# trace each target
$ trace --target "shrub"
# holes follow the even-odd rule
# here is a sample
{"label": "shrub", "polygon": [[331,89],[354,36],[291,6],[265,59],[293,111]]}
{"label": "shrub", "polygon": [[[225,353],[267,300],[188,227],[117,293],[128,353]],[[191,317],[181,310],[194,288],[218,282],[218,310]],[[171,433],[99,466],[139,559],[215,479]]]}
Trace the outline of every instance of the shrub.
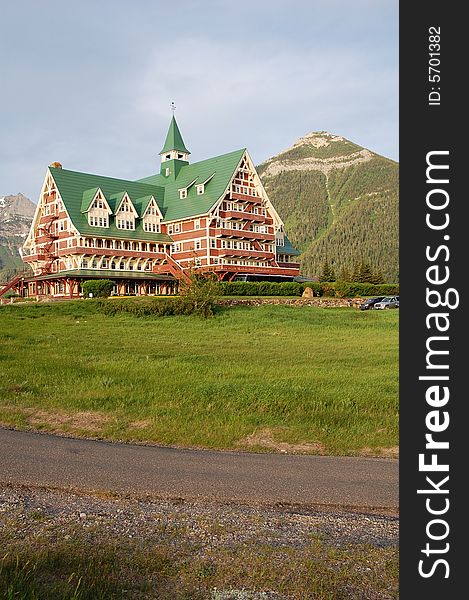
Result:
{"label": "shrub", "polygon": [[147,316],[197,315],[207,318],[214,315],[215,309],[215,301],[219,293],[219,286],[214,275],[192,272],[189,276],[189,281],[180,283],[180,296],[171,298],[137,299],[99,299],[97,305],[99,310],[108,315],[115,315],[125,313],[142,317]]}
{"label": "shrub", "polygon": [[105,279],[99,279],[95,280],[90,280],[84,281],[81,285],[84,297],[89,297],[90,293],[95,298],[101,298],[110,296],[114,286],[114,284],[111,280]]}

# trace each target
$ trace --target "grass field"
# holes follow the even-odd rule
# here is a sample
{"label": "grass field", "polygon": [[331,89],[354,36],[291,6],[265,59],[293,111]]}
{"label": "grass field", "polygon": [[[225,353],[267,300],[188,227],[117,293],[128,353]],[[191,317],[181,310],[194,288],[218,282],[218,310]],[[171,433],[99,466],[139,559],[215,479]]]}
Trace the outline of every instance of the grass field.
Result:
{"label": "grass field", "polygon": [[239,307],[221,310],[214,318],[204,320],[195,316],[139,318],[131,315],[109,316],[97,312],[95,301],[10,305],[0,307],[0,423],[21,428],[32,428],[120,440],[200,447],[335,454],[382,454],[398,444],[398,311],[366,311],[284,306]]}

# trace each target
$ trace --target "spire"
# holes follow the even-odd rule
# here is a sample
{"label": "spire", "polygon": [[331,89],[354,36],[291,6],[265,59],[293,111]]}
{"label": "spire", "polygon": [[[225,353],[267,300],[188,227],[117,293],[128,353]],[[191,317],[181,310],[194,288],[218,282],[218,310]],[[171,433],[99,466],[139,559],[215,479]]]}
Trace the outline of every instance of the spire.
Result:
{"label": "spire", "polygon": [[[182,160],[187,160],[190,153],[186,148],[180,132],[175,118],[173,114],[163,148],[160,153],[160,155],[173,152],[186,155],[183,157],[185,158],[181,157]],[[171,156],[171,158],[180,158],[175,156]]]}

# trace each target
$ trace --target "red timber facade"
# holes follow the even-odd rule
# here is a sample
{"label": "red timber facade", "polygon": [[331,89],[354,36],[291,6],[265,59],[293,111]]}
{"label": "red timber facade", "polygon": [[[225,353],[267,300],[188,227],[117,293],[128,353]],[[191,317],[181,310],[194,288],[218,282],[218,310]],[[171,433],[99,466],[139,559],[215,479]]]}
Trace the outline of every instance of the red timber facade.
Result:
{"label": "red timber facade", "polygon": [[299,274],[298,253],[288,241],[282,221],[269,200],[247,150],[243,149],[196,163],[189,164],[189,155],[173,116],[162,152],[160,173],[137,181],[122,180],[66,170],[58,163],[53,163],[47,171],[32,226],[23,248],[23,260],[32,267],[34,275],[15,282],[11,287],[28,296],[79,297],[81,281],[95,278],[114,280],[114,294],[177,294],[178,281],[192,268],[215,272],[220,280],[251,279],[291,280]]}

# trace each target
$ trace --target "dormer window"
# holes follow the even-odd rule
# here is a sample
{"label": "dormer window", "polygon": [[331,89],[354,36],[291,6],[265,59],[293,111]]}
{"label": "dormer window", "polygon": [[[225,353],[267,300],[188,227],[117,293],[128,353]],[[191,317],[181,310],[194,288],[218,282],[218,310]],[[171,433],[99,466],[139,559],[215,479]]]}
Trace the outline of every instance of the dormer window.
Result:
{"label": "dormer window", "polygon": [[160,222],[161,218],[161,214],[159,210],[155,199],[152,197],[144,213],[143,218],[143,228],[145,232],[160,233],[161,229]]}
{"label": "dormer window", "polygon": [[111,211],[100,190],[99,189],[88,210],[88,224],[93,227],[109,227],[109,216]]}
{"label": "dormer window", "polygon": [[179,190],[179,195],[180,199],[184,199],[187,198],[187,188],[183,188]]}
{"label": "dormer window", "polygon": [[204,194],[204,188],[205,188],[204,184],[200,184],[196,186],[197,195],[201,195]]}
{"label": "dormer window", "polygon": [[135,230],[135,220],[138,215],[134,207],[130,198],[126,192],[122,198],[117,211],[115,214],[115,223],[117,228],[120,229]]}

